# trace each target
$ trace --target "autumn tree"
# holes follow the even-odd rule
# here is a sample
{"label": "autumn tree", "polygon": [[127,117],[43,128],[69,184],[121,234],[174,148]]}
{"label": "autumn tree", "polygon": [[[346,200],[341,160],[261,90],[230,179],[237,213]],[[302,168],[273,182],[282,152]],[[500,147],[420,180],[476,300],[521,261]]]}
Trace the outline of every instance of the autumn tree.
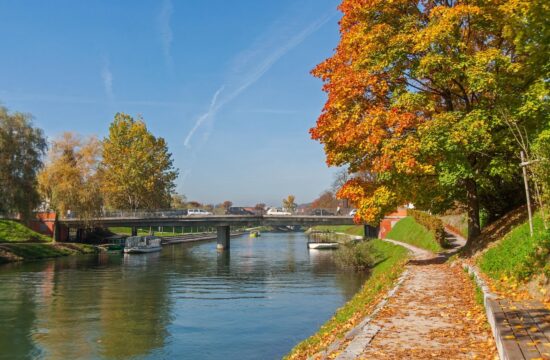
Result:
{"label": "autumn tree", "polygon": [[176,193],[175,193],[171,195],[171,199],[170,208],[175,209],[185,209],[186,207],[186,199],[185,195]]}
{"label": "autumn tree", "polygon": [[230,201],[227,200],[222,203],[222,206],[224,210],[227,210],[234,204]]}
{"label": "autumn tree", "polygon": [[37,191],[37,174],[42,166],[42,157],[48,147],[42,130],[33,126],[30,115],[17,112],[11,113],[4,107],[0,107],[0,214],[20,213],[26,219],[39,202],[39,195]]}
{"label": "autumn tree", "polygon": [[326,190],[316,199],[312,202],[311,207],[315,209],[315,208],[326,209],[335,208],[339,206],[339,202],[332,191],[328,190]]}
{"label": "autumn tree", "polygon": [[417,207],[437,212],[450,208],[456,201],[464,203],[468,210],[469,240],[480,233],[479,211],[481,207],[494,215],[521,201],[521,187],[515,147],[511,134],[501,115],[502,106],[514,111],[524,105],[526,93],[540,82],[548,65],[541,54],[543,41],[532,41],[540,31],[548,33],[548,28],[536,30],[533,24],[548,19],[548,7],[540,0],[499,0],[490,2],[382,0],[367,1],[344,0],[339,8],[344,13],[340,23],[341,38],[334,55],[316,67],[312,73],[323,80],[328,99],[311,134],[313,138],[323,143],[329,166],[348,166],[351,173],[361,172],[369,176],[350,178],[337,195],[351,200],[358,208],[358,216],[370,223],[377,223],[382,216],[402,203],[414,202]]}
{"label": "autumn tree", "polygon": [[46,165],[38,176],[40,193],[47,207],[55,211],[57,215],[69,215],[78,217],[84,220],[91,220],[101,212],[102,200],[98,171],[101,152],[101,142],[95,137],[84,139],[72,132],[66,132],[52,142]]}
{"label": "autumn tree", "polygon": [[102,192],[108,207],[118,209],[132,209],[130,210],[169,208],[171,199],[171,195],[175,187],[174,182],[179,172],[173,167],[173,161],[165,140],[150,133],[142,119],[135,120],[129,115],[122,113],[117,113],[109,129],[109,136],[103,140],[103,157],[101,165],[102,181]]}
{"label": "autumn tree", "polygon": [[297,207],[297,205],[295,202],[295,196],[293,195],[288,195],[287,198],[283,199],[283,208],[292,213],[294,213]]}

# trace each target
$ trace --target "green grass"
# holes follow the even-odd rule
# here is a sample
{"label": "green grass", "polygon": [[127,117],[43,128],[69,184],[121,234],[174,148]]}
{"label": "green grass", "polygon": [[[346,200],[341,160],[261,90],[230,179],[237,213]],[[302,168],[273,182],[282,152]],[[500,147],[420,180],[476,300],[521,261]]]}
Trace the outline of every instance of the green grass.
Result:
{"label": "green grass", "polygon": [[0,245],[0,263],[12,261],[28,261],[52,258],[77,254],[88,254],[97,252],[97,248],[91,245],[71,243],[46,244],[32,243],[7,243]]}
{"label": "green grass", "polygon": [[351,327],[357,325],[363,318],[369,314],[380,295],[388,291],[393,285],[404,269],[407,257],[407,251],[402,247],[387,243],[381,240],[377,239],[372,241],[372,246],[379,256],[383,259],[374,266],[371,270],[370,276],[356,295],[342,307],[338,309],[334,316],[321,327],[318,332],[300,343],[293,348],[290,353],[285,356],[286,359],[299,359],[306,358],[320,351],[337,338],[342,338]]}
{"label": "green grass", "polygon": [[529,226],[528,221],[516,227],[503,237],[500,243],[486,251],[479,259],[478,262],[479,268],[490,277],[497,280],[506,277],[511,278],[517,281],[525,281],[530,279],[532,275],[543,272],[550,277],[550,231],[544,230],[541,217],[538,214],[534,219],[534,226],[535,232],[533,237],[530,236]]}
{"label": "green grass", "polygon": [[484,306],[484,295],[481,289],[477,283],[475,279],[475,275],[473,274],[469,274],[467,270],[465,268],[464,271],[466,274],[470,279],[474,287],[475,291],[475,299],[476,301],[479,305]]}
{"label": "green grass", "polygon": [[361,225],[340,225],[336,226],[315,226],[311,229],[318,231],[321,231],[336,232],[359,236],[364,236],[364,227]]}
{"label": "green grass", "polygon": [[0,243],[11,242],[51,242],[52,238],[38,233],[30,229],[24,225],[16,221],[10,220],[0,220]]}
{"label": "green grass", "polygon": [[433,234],[424,227],[416,222],[412,217],[406,217],[397,222],[392,229],[386,236],[389,239],[400,241],[407,243],[420,248],[435,252],[441,251],[442,249],[435,239]]}

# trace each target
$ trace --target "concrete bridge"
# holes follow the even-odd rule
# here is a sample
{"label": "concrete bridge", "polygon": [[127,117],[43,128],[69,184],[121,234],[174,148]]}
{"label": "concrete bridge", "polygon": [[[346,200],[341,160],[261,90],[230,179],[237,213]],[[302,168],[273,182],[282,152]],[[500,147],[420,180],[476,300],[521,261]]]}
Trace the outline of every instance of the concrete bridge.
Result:
{"label": "concrete bridge", "polygon": [[[137,227],[153,227],[164,226],[169,227],[192,226],[205,226],[217,228],[217,246],[219,250],[229,249],[230,245],[230,226],[246,227],[259,226],[292,226],[296,225],[305,226],[328,225],[354,225],[353,216],[317,216],[291,215],[287,216],[271,215],[218,215],[196,216],[163,216],[163,214],[152,214],[137,214],[134,216],[125,215],[119,216],[110,216],[102,217],[85,221],[74,218],[68,218],[60,219],[59,223],[68,227],[80,229],[89,227],[89,223],[99,227],[132,227],[132,235],[137,235]],[[377,237],[377,229],[365,224],[365,233],[367,237]]]}

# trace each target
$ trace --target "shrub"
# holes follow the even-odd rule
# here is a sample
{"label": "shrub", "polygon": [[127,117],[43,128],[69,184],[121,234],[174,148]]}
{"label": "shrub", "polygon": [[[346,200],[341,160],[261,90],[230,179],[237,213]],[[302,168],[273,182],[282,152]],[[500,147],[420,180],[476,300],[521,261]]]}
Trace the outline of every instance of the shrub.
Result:
{"label": "shrub", "polygon": [[448,246],[445,230],[444,224],[442,220],[434,216],[422,211],[414,210],[408,210],[407,214],[413,217],[415,221],[423,226],[433,233],[435,239],[440,246],[444,247]]}
{"label": "shrub", "polygon": [[374,265],[378,256],[370,241],[364,241],[360,242],[350,242],[342,244],[334,253],[333,256],[336,265],[342,268],[351,269],[358,271],[360,270],[364,270]]}

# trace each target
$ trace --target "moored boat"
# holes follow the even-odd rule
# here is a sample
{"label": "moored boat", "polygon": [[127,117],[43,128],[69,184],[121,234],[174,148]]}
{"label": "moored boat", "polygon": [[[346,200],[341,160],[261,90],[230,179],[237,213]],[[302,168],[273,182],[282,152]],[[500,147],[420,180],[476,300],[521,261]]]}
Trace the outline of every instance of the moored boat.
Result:
{"label": "moored boat", "polygon": [[308,242],[307,244],[309,249],[321,249],[319,250],[326,249],[336,249],[339,247],[339,243],[335,242]]}
{"label": "moored boat", "polygon": [[261,235],[260,231],[251,231],[249,236],[253,238],[258,237],[262,236]]}
{"label": "moored boat", "polygon": [[160,251],[162,249],[161,242],[161,238],[154,236],[131,236],[126,239],[124,250],[124,253],[147,253]]}

